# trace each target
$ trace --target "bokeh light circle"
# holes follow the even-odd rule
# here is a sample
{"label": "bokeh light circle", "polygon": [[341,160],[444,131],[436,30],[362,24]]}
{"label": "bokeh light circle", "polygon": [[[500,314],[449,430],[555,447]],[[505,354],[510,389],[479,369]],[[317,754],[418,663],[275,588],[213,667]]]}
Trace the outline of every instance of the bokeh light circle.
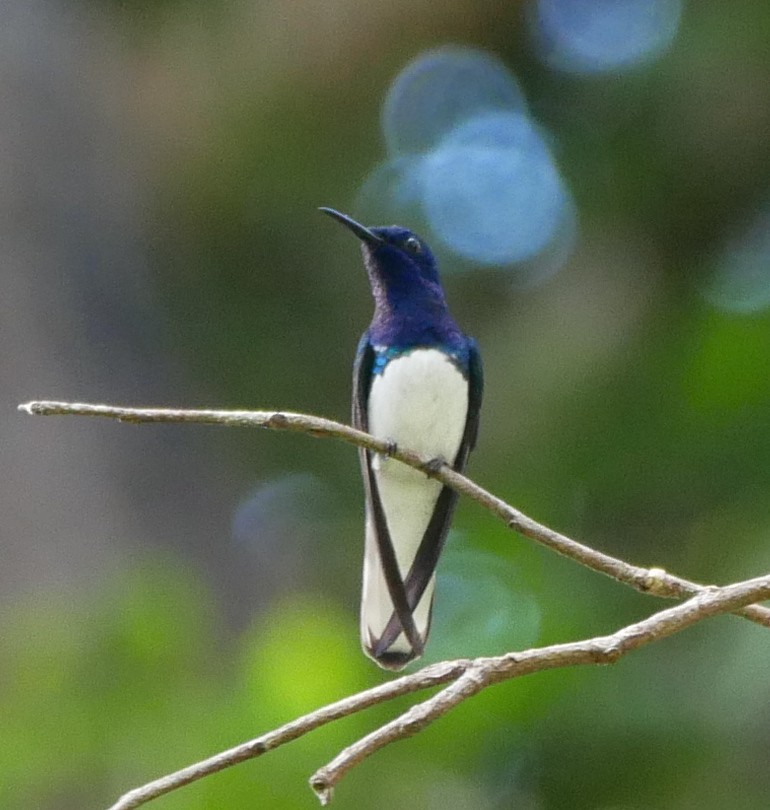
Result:
{"label": "bokeh light circle", "polygon": [[541,57],[550,67],[575,74],[587,74],[626,69],[652,60],[668,48],[678,32],[682,14],[682,0],[536,0],[530,19],[534,39]]}
{"label": "bokeh light circle", "polygon": [[421,55],[406,66],[392,83],[384,103],[382,113],[382,126],[388,152],[391,156],[422,152],[430,149],[450,130],[463,121],[481,113],[496,110],[524,110],[526,105],[523,95],[514,77],[500,60],[486,52],[466,47],[446,46]]}
{"label": "bokeh light circle", "polygon": [[237,544],[258,553],[265,553],[282,547],[288,537],[297,538],[303,527],[313,527],[317,533],[320,524],[329,517],[334,497],[322,480],[310,473],[294,473],[278,477],[256,486],[251,493],[240,502],[234,512],[231,523],[232,537]]}
{"label": "bokeh light circle", "polygon": [[373,224],[405,224],[427,237],[444,270],[467,270],[475,266],[516,268],[521,281],[529,286],[559,270],[574,243],[577,222],[575,205],[557,167],[544,132],[530,119],[519,84],[499,59],[481,50],[449,46],[422,54],[403,69],[393,82],[383,107],[382,125],[390,156],[369,175],[359,191],[353,211],[362,221]]}
{"label": "bokeh light circle", "polygon": [[742,235],[730,241],[723,250],[714,272],[703,290],[703,294],[707,301],[720,310],[737,314],[749,314],[765,310],[770,306],[770,207],[764,207]]}
{"label": "bokeh light circle", "polygon": [[569,205],[569,195],[543,139],[527,117],[517,113],[486,115],[467,122],[448,135],[424,160],[421,175],[424,211],[432,232],[450,249],[462,257],[487,265],[507,265],[527,260],[545,248],[556,235]]}
{"label": "bokeh light circle", "polygon": [[408,222],[410,227],[417,231],[426,228],[422,212],[422,199],[423,195],[422,174],[423,155],[397,157],[379,164],[370,172],[360,187],[353,206],[354,215],[361,221],[373,225],[389,225]]}

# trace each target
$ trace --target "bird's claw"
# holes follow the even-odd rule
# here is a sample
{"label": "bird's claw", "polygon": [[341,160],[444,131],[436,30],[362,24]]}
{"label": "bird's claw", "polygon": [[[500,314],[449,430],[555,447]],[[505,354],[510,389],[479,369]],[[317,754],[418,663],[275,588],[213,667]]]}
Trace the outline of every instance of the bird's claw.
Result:
{"label": "bird's claw", "polygon": [[430,477],[437,474],[447,464],[446,459],[442,456],[438,456],[431,459],[423,465],[424,472]]}

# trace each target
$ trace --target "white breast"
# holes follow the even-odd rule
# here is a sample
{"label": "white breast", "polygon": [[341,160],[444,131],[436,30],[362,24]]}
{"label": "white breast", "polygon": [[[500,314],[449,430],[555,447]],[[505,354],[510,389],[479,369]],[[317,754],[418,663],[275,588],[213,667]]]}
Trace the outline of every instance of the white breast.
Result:
{"label": "white breast", "polygon": [[[395,442],[403,447],[431,457],[442,455],[451,464],[458,450],[466,422],[468,399],[468,383],[455,364],[440,351],[433,349],[419,349],[390,361],[382,374],[375,376],[371,388],[368,405],[369,430],[375,436]],[[405,472],[413,472],[401,465],[397,465]]]}

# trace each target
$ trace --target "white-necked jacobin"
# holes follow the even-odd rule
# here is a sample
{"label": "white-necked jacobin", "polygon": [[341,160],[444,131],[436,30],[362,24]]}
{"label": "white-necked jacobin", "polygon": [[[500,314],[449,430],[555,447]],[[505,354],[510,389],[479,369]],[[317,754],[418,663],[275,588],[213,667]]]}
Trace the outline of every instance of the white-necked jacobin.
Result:
{"label": "white-necked jacobin", "polygon": [[[448,310],[435,259],[423,239],[401,226],[368,228],[331,208],[320,209],[350,229],[359,239],[375,303],[374,318],[359,342],[353,373],[353,425],[381,439],[431,459],[441,459],[461,472],[476,441],[483,385],[482,366],[476,343],[461,331]],[[359,451],[366,498],[366,521],[361,612],[361,636],[364,652],[384,668],[398,670],[422,654],[430,628],[436,568],[457,500],[457,493],[425,474],[382,455],[363,450]]]}

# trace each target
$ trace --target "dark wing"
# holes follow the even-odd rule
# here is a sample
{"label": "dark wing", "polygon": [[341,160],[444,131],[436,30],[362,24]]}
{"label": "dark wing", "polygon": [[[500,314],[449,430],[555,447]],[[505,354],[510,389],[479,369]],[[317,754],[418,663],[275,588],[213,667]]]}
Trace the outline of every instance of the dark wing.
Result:
{"label": "dark wing", "polygon": [[[352,414],[353,426],[364,431],[368,431],[367,403],[372,381],[375,354],[369,339],[369,334],[367,330],[361,337],[358,344],[353,369],[353,391]],[[359,447],[359,453],[363,460],[364,450]]]}
{"label": "dark wing", "polygon": [[[395,611],[391,620],[398,628],[394,641],[402,629],[416,655],[422,655],[423,643],[412,616],[397,561],[371,463],[372,452],[360,447],[359,452],[368,513],[373,522],[379,556],[387,588]],[[375,356],[367,331],[363,334],[358,346],[353,373],[353,399],[352,418],[354,427],[368,432],[367,404],[372,381]],[[375,646],[375,655],[381,655],[393,641],[383,646],[381,639]]]}
{"label": "dark wing", "polygon": [[[445,486],[441,490],[432,515],[404,584],[408,603],[410,610],[416,608],[435,570],[444,545],[458,496],[455,491]],[[469,346],[468,381],[468,408],[465,427],[461,443],[452,467],[459,472],[464,471],[470,451],[475,447],[478,433],[480,411],[483,392],[483,369],[476,341],[470,338]],[[394,641],[401,629],[392,617],[382,635],[382,643],[385,649]]]}
{"label": "dark wing", "polygon": [[484,383],[483,378],[483,368],[481,358],[476,341],[470,337],[469,342],[469,360],[468,364],[469,398],[468,413],[464,435],[458,454],[455,460],[454,469],[460,472],[464,471],[470,451],[475,448],[477,440]]}

